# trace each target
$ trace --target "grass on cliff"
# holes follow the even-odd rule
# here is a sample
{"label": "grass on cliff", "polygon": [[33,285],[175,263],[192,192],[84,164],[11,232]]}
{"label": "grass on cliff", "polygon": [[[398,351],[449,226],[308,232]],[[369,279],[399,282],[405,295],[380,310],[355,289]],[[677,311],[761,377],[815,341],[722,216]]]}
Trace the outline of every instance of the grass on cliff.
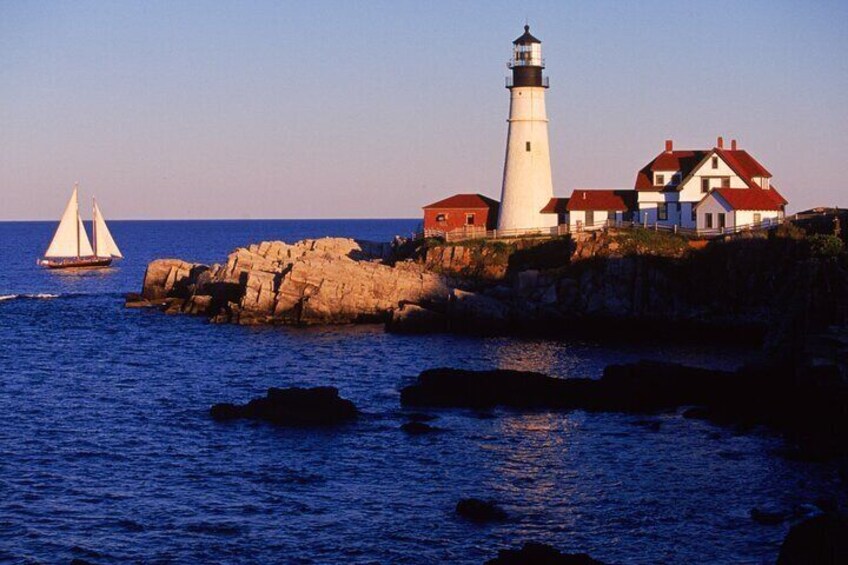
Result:
{"label": "grass on cliff", "polygon": [[633,228],[616,233],[612,237],[612,241],[619,247],[615,250],[620,254],[645,254],[674,257],[684,256],[690,249],[688,241],[685,237],[676,234],[651,230],[643,228]]}

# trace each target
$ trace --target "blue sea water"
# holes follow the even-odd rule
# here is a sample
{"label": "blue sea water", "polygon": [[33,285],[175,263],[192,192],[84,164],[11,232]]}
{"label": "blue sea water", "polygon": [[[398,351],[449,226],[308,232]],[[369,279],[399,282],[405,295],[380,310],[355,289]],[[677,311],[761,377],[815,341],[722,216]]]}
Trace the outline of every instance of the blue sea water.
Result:
{"label": "blue sea water", "polygon": [[[832,465],[788,461],[776,454],[782,441],[761,430],[738,432],[668,414],[657,417],[659,430],[643,425],[644,418],[618,414],[448,410],[432,411],[443,433],[410,438],[398,429],[406,420],[398,391],[423,369],[438,366],[535,369],[561,377],[598,376],[606,364],[649,357],[724,368],[736,366],[757,352],[724,348],[655,344],[625,345],[559,340],[389,335],[378,326],[311,328],[260,328],[210,324],[202,319],[123,308],[122,293],[139,290],[146,262],[162,256],[207,262],[220,261],[236,246],[267,239],[293,240],[328,235],[383,240],[414,231],[416,220],[340,221],[230,221],[112,222],[113,233],[127,258],[113,269],[79,274],[42,270],[34,264],[56,227],[50,223],[0,223],[0,562],[65,563],[76,557],[97,563],[481,563],[502,549],[537,540],[613,563],[772,563],[790,524],[763,527],[748,517],[753,506],[791,510],[836,493],[839,475]],[[214,402],[249,400],[272,386],[334,385],[365,413],[357,423],[330,430],[281,429],[260,423],[213,423],[207,411]],[[458,498],[469,496],[497,499],[511,516],[507,522],[480,526],[457,519],[453,510]]]}

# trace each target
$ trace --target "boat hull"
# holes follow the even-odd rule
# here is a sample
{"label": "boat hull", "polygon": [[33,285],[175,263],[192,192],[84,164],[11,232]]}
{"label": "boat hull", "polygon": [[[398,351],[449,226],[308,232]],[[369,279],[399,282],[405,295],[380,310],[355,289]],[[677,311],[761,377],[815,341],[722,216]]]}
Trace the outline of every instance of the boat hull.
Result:
{"label": "boat hull", "polygon": [[112,258],[94,257],[83,257],[79,258],[51,259],[44,259],[39,262],[41,266],[49,269],[88,268],[101,268],[110,266],[112,262]]}

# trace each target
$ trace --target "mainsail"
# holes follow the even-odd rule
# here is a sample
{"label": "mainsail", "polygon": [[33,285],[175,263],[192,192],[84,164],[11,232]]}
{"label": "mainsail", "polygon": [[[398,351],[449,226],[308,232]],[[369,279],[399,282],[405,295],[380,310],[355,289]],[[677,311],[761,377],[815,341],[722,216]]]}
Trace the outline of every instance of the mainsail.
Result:
{"label": "mainsail", "polygon": [[107,226],[104,218],[95,200],[93,206],[93,222],[94,250],[94,255],[101,257],[112,257],[121,258],[123,257],[119,249],[111,235]]}
{"label": "mainsail", "polygon": [[45,255],[48,258],[62,258],[92,256],[94,253],[79,214],[78,197],[78,187],[75,185],[70,199],[63,214],[57,229]]}

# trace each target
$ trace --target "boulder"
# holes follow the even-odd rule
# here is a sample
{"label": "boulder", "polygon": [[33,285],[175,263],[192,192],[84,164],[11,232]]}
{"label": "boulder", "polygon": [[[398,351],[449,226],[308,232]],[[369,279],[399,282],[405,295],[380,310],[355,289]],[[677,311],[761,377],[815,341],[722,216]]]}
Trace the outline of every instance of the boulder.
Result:
{"label": "boulder", "polygon": [[270,388],[265,397],[256,398],[244,405],[237,405],[228,403],[216,404],[210,410],[211,417],[217,421],[227,421],[235,419],[249,419],[266,421],[276,425],[287,426],[318,426],[338,424],[355,420],[358,414],[356,407],[351,401],[341,398],[336,387],[296,388]]}
{"label": "boulder", "polygon": [[492,522],[503,521],[507,519],[507,513],[495,503],[491,501],[474,498],[466,498],[460,500],[456,506],[456,513],[460,516],[471,521],[478,522]]}
{"label": "boulder", "polygon": [[207,266],[188,262],[177,259],[159,259],[151,262],[146,269],[142,287],[142,297],[148,300],[154,300],[172,296],[179,296],[186,298],[188,293],[188,289],[200,274],[203,271],[208,270]]}
{"label": "boulder", "polygon": [[782,543],[778,557],[777,565],[842,564],[848,563],[848,518],[831,514],[825,514],[804,521],[793,526]]}
{"label": "boulder", "polygon": [[422,435],[441,431],[440,429],[420,421],[411,421],[413,422],[408,422],[401,425],[401,430],[410,435]]}
{"label": "boulder", "polygon": [[447,330],[447,319],[444,314],[415,304],[403,304],[392,312],[392,316],[386,327],[387,331],[395,333],[404,333],[408,334],[423,333],[433,333]]}
{"label": "boulder", "polygon": [[529,542],[524,544],[522,548],[517,550],[509,549],[499,550],[498,557],[485,562],[490,565],[604,565],[601,561],[595,560],[585,553],[570,554],[564,553],[546,544]]}

